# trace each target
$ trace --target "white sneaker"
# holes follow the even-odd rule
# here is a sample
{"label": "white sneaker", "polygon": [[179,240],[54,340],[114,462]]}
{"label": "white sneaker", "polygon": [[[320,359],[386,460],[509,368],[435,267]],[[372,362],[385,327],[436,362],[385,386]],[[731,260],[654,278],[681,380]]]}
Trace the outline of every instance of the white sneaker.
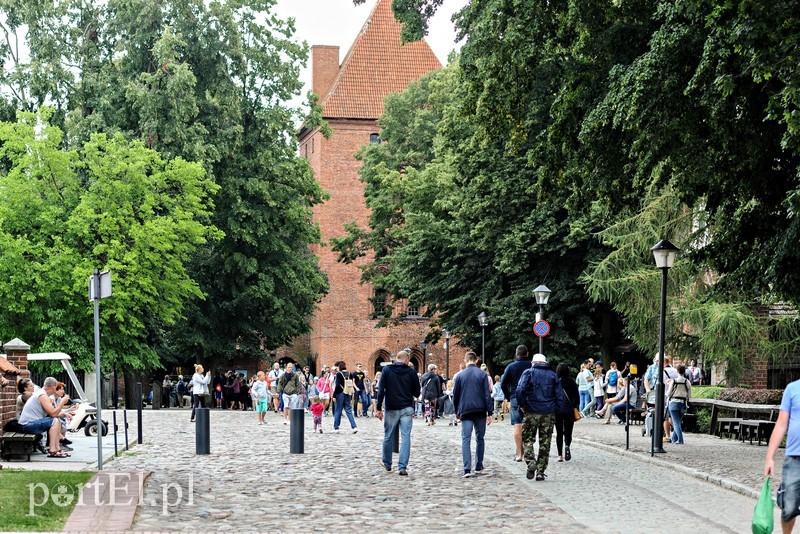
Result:
{"label": "white sneaker", "polygon": [[284,420],[283,423],[285,425],[289,424],[288,423],[288,421]]}
{"label": "white sneaker", "polygon": [[339,429],[335,429],[334,428],[333,433],[339,433]]}
{"label": "white sneaker", "polygon": [[355,434],[359,431],[358,430],[357,428],[354,428],[352,433]]}

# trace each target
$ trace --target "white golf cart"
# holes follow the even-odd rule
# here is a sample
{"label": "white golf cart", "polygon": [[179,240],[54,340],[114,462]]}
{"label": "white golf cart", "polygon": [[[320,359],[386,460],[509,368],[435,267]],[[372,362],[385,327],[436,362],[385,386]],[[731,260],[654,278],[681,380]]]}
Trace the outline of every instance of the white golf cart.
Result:
{"label": "white golf cart", "polygon": [[[87,397],[70,363],[71,358],[68,354],[60,352],[50,353],[28,354],[27,359],[30,361],[60,361],[71,381],[73,386],[79,397],[71,400],[78,405],[78,407],[66,428],[69,432],[76,432],[82,428],[87,436],[97,436],[98,430],[98,422],[96,417],[97,409],[95,404],[88,402]],[[107,435],[108,431],[108,423],[102,420],[101,427],[103,436]]]}

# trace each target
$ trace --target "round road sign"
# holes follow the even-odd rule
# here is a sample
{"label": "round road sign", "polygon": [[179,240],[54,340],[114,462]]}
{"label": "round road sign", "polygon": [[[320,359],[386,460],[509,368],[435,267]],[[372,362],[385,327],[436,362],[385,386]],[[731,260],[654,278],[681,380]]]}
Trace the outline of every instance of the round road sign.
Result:
{"label": "round road sign", "polygon": [[536,336],[541,338],[549,335],[550,331],[550,324],[543,320],[541,320],[534,323],[533,330]]}

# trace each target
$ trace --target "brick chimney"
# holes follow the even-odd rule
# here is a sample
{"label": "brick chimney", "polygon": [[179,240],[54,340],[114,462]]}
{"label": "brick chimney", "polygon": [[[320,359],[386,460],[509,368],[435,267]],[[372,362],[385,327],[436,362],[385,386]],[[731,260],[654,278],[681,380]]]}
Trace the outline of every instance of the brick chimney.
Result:
{"label": "brick chimney", "polygon": [[321,45],[314,45],[311,49],[312,73],[312,90],[319,95],[321,100],[328,93],[339,72],[339,46]]}

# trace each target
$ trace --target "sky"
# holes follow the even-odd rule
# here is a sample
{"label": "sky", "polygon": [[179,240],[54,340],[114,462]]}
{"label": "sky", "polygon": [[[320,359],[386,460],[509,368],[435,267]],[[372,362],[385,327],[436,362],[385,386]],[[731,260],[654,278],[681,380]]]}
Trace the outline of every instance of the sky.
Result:
{"label": "sky", "polygon": [[[363,4],[355,6],[352,0],[278,0],[274,13],[285,19],[291,17],[296,18],[296,32],[295,37],[299,42],[304,40],[310,45],[338,45],[340,49],[340,62],[349,49],[376,3],[376,0],[368,0]],[[446,0],[429,24],[429,33],[426,40],[443,65],[447,63],[447,58],[450,52],[459,48],[459,44],[455,43],[455,30],[451,19],[452,15],[464,6],[470,0]],[[311,72],[310,63],[301,73],[301,79],[305,84],[303,95],[311,88]]]}

